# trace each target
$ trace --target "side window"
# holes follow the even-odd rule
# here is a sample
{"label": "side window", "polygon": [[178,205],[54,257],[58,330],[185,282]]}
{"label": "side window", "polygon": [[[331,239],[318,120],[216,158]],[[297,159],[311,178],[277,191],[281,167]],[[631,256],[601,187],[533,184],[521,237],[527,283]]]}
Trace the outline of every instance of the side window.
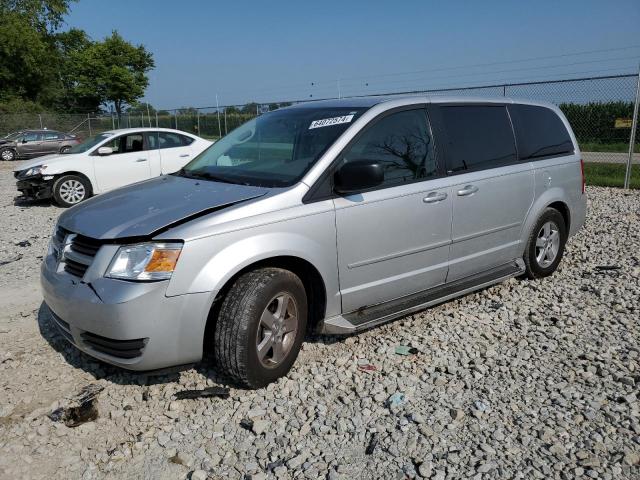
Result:
{"label": "side window", "polygon": [[42,134],[38,133],[27,133],[23,136],[23,140],[27,142],[41,141],[42,139]]}
{"label": "side window", "polygon": [[142,151],[144,146],[143,141],[143,134],[141,133],[124,135],[114,138],[101,146],[111,147],[113,154],[129,153],[134,152]]}
{"label": "side window", "polygon": [[147,150],[152,150],[157,149],[159,148],[158,143],[159,145],[159,141],[158,132],[148,132],[144,134],[147,144]]}
{"label": "side window", "polygon": [[158,136],[159,138],[159,148],[161,149],[181,147],[184,146],[183,140],[184,136],[170,132],[160,132]]}
{"label": "side window", "polygon": [[529,105],[509,105],[508,108],[514,124],[520,160],[524,160],[556,155],[569,154],[574,152],[574,146],[570,136],[563,122],[553,110],[544,107]]}
{"label": "side window", "polygon": [[440,109],[443,125],[446,131],[446,161],[448,173],[492,168],[516,163],[516,153],[515,142],[511,125],[505,106],[465,105],[459,106],[442,106]]}
{"label": "side window", "polygon": [[48,132],[44,134],[44,140],[58,140],[63,138],[63,135],[56,133],[52,132]]}
{"label": "side window", "polygon": [[182,138],[181,139],[183,146],[187,146],[193,143],[194,139],[190,137],[183,135],[178,135]]}
{"label": "side window", "polygon": [[363,160],[374,160],[380,162],[384,168],[384,181],[383,186],[391,186],[427,178],[437,175],[437,165],[434,153],[432,138],[428,123],[425,109],[415,109],[390,114],[368,127],[344,155],[344,162]]}

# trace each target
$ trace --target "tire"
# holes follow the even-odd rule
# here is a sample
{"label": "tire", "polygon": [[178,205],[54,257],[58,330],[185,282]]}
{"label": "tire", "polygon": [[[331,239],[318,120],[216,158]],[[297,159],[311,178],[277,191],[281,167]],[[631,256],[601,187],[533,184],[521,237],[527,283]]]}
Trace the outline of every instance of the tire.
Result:
{"label": "tire", "polygon": [[531,232],[527,242],[527,246],[523,258],[526,268],[525,275],[530,279],[535,279],[550,276],[557,268],[562,258],[564,251],[567,238],[567,228],[562,214],[558,211],[552,208],[546,208],[537,221]]}
{"label": "tire", "polygon": [[[277,268],[261,268],[241,275],[234,283],[222,302],[215,327],[214,340],[214,358],[222,373],[229,375],[238,384],[251,388],[260,388],[287,374],[298,356],[306,332],[307,316],[307,296],[301,280],[290,271]],[[288,331],[295,322],[295,330]]]}
{"label": "tire", "polygon": [[11,149],[12,148],[7,148],[0,151],[0,160],[5,161],[15,161],[17,156],[15,150]]}
{"label": "tire", "polygon": [[61,148],[60,151],[61,154],[64,154],[70,150],[72,148],[69,146],[65,146]]}
{"label": "tire", "polygon": [[90,182],[84,177],[77,175],[64,175],[55,180],[52,188],[54,201],[61,207],[67,208],[77,204],[90,197],[92,192]]}

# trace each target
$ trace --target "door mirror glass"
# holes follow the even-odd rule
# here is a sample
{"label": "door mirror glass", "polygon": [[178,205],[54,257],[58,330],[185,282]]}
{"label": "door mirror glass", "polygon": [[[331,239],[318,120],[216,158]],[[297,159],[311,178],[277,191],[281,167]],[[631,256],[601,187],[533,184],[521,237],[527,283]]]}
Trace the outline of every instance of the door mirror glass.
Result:
{"label": "door mirror glass", "polygon": [[350,194],[376,187],[382,184],[384,180],[384,170],[382,164],[378,162],[369,160],[355,160],[345,164],[334,174],[334,190],[340,194]]}
{"label": "door mirror glass", "polygon": [[103,146],[98,149],[98,155],[103,156],[111,155],[113,152],[112,148],[107,146]]}
{"label": "door mirror glass", "polygon": [[23,144],[28,142],[27,138],[25,137],[24,136],[21,140],[21,144],[22,142]]}

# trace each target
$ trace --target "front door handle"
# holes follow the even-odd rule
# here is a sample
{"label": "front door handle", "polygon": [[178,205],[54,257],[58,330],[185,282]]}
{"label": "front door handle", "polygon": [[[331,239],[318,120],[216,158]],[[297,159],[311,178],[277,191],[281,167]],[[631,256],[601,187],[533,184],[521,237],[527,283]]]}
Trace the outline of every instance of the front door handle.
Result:
{"label": "front door handle", "polygon": [[457,195],[460,196],[468,196],[478,191],[478,187],[477,187],[473,185],[467,185],[462,189],[457,191]]}
{"label": "front door handle", "polygon": [[429,204],[437,203],[446,199],[447,197],[447,193],[433,192],[424,197],[422,202]]}
{"label": "front door handle", "polygon": [[139,158],[135,161],[138,162],[143,162],[147,161],[147,158]]}
{"label": "front door handle", "polygon": [[188,154],[181,154],[180,157],[183,158],[191,156]]}

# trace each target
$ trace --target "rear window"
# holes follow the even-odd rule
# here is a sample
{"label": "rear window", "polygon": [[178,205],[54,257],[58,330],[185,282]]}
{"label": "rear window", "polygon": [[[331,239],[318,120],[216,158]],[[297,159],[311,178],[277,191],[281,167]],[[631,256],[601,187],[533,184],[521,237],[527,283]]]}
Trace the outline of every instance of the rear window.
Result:
{"label": "rear window", "polygon": [[553,110],[544,107],[529,105],[512,105],[508,107],[512,118],[516,135],[520,159],[531,159],[573,153],[574,147],[569,134],[563,122]]}
{"label": "rear window", "polygon": [[505,107],[498,105],[461,105],[459,106],[446,106],[440,107],[443,124],[446,130],[447,137],[446,154],[447,171],[450,173],[491,168],[516,163],[516,150],[511,124]]}

